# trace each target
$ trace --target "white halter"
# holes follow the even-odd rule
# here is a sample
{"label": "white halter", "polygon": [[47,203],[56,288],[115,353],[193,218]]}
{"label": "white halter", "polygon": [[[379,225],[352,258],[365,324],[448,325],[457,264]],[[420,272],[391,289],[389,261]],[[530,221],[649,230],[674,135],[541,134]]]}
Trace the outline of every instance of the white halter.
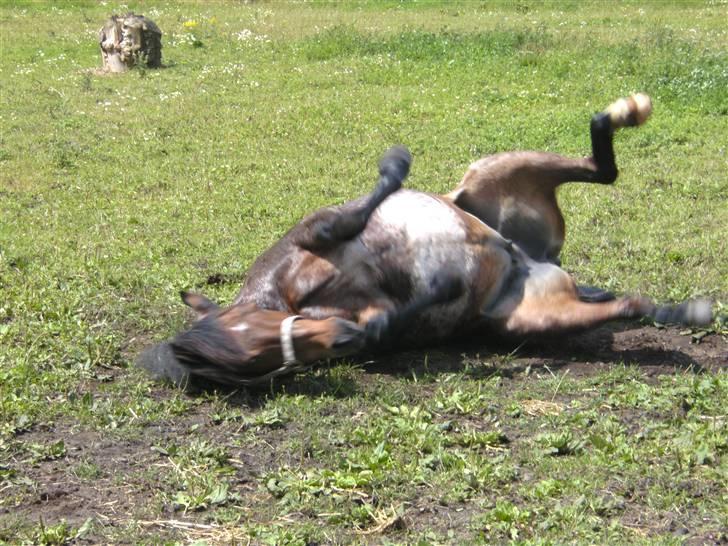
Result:
{"label": "white halter", "polygon": [[282,321],[280,328],[280,336],[284,362],[282,363],[285,365],[300,363],[296,358],[293,341],[293,323],[302,316],[294,315],[288,317]]}
{"label": "white halter", "polygon": [[281,366],[261,376],[237,380],[239,384],[248,386],[257,385],[268,383],[275,377],[305,370],[308,366],[301,362],[296,358],[293,341],[293,323],[303,317],[296,315],[288,317],[282,321],[280,328],[280,336],[283,355],[283,362]]}

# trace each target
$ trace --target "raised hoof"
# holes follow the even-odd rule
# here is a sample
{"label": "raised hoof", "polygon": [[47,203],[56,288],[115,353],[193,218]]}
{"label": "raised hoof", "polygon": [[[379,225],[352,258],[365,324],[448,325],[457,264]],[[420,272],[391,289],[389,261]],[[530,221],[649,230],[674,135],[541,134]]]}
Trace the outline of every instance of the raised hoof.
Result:
{"label": "raised hoof", "polygon": [[605,111],[609,116],[611,124],[613,129],[629,126],[638,126],[643,124],[650,117],[652,110],[652,105],[650,97],[643,93],[637,93],[625,98],[621,98],[609,106]]}
{"label": "raised hoof", "polygon": [[389,149],[382,158],[379,163],[379,170],[380,174],[383,178],[393,181],[398,187],[408,174],[412,160],[410,152],[403,146],[396,146]]}

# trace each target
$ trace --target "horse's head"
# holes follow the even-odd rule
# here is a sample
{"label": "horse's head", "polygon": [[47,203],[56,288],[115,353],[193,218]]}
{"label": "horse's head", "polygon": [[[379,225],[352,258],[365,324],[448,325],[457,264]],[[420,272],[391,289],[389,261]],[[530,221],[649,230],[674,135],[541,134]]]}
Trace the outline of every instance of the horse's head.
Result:
{"label": "horse's head", "polygon": [[[311,363],[322,359],[342,356],[356,352],[363,347],[365,340],[364,330],[354,323],[338,318],[330,318],[323,320],[313,320],[291,316],[283,312],[261,309],[251,303],[237,304],[223,309],[203,295],[182,292],[182,300],[196,312],[197,319],[190,329],[181,333],[168,344],[175,361],[188,373],[223,383],[234,384],[261,377],[279,368],[285,363]],[[179,378],[165,370],[162,374],[178,382]]]}

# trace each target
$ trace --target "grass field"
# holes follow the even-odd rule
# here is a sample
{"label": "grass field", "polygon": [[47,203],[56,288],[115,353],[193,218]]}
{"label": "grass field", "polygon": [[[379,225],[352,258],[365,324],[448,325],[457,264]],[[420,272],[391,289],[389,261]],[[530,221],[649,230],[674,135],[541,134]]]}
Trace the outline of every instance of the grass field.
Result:
{"label": "grass field", "polygon": [[[728,542],[728,344],[723,303],[728,302],[728,10],[727,2],[427,2],[301,3],[53,2],[0,0],[0,543],[494,544],[708,544]],[[179,289],[196,289],[221,302],[231,301],[253,259],[307,212],[363,194],[374,185],[378,156],[392,144],[404,143],[415,156],[407,186],[441,193],[453,188],[471,161],[491,152],[535,148],[572,155],[589,154],[588,122],[593,113],[634,90],[652,95],[655,114],[643,128],[620,131],[614,140],[621,176],[614,187],[572,185],[559,194],[569,229],[562,263],[581,282],[670,302],[701,295],[715,299],[718,319],[708,331],[612,327],[553,346],[489,347],[486,339],[458,347],[331,363],[262,391],[186,393],[149,381],[132,363],[141,349],[178,331],[191,319],[178,299]],[[101,76],[96,33],[107,16],[129,10],[145,14],[162,28],[164,70]]]}

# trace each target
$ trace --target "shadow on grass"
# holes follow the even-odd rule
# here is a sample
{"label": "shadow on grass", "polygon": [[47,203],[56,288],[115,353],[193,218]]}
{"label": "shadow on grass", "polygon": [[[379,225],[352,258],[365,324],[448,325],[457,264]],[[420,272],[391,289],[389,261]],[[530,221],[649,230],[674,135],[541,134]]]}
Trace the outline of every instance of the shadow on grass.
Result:
{"label": "shadow on grass", "polygon": [[373,375],[387,375],[398,378],[433,378],[445,374],[462,373],[474,380],[495,376],[514,378],[539,369],[553,372],[568,369],[572,377],[584,377],[603,371],[602,365],[634,365],[642,368],[647,376],[656,376],[681,370],[697,374],[726,366],[720,359],[728,354],[728,346],[717,335],[707,342],[707,351],[690,343],[689,338],[674,328],[663,329],[630,323],[614,323],[588,332],[518,342],[493,338],[486,340],[465,339],[438,347],[379,354],[363,354],[353,358],[321,364],[304,373],[276,378],[268,385],[234,388],[198,379],[190,380],[184,388],[193,395],[211,391],[222,393],[234,404],[258,407],[279,395],[327,396],[342,399],[360,396]]}
{"label": "shadow on grass", "polygon": [[381,356],[365,367],[369,373],[389,373],[400,376],[467,372],[471,374],[487,374],[486,370],[491,369],[490,375],[515,376],[530,368],[547,367],[552,370],[564,368],[574,368],[578,375],[589,375],[589,368],[597,364],[616,364],[635,365],[650,370],[652,375],[663,373],[673,373],[676,369],[702,373],[714,367],[712,362],[702,362],[681,348],[687,338],[674,329],[662,329],[630,323],[614,323],[583,333],[515,341],[501,338],[491,338],[487,340],[462,340],[456,343],[427,350],[409,351]]}

